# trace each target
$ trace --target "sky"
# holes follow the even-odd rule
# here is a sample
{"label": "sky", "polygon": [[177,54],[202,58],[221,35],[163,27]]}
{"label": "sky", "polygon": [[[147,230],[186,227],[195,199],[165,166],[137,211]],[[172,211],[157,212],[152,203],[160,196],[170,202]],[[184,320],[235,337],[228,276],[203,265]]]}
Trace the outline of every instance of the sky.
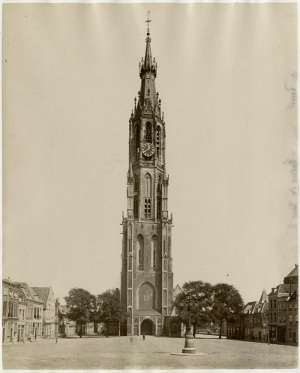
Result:
{"label": "sky", "polygon": [[169,196],[169,212],[173,212],[174,222],[172,245],[174,285],[191,280],[207,281],[213,284],[224,282],[234,285],[240,292],[245,302],[258,299],[262,290],[277,286],[297,262],[297,237],[295,215],[295,202],[296,116],[295,88],[296,54],[296,4],[270,4],[263,4],[41,4],[4,4],[3,17],[3,98],[4,102],[3,155],[4,182],[3,187],[3,276],[35,286],[52,286],[56,296],[62,300],[72,287],[81,287],[95,294],[120,286],[121,256],[121,225],[122,211],[126,211],[126,175],[128,167],[128,122],[139,87],[138,63],[145,50],[146,25],[145,21],[147,10],[151,11],[152,52],[158,62],[158,74],[156,82],[165,115],[167,138],[167,171],[170,175]]}

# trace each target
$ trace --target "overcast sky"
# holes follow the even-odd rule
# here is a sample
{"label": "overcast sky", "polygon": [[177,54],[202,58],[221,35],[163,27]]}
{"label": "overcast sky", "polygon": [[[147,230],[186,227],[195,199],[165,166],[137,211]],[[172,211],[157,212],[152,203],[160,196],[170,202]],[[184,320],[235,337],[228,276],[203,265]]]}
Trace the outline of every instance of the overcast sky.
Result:
{"label": "overcast sky", "polygon": [[139,88],[138,63],[145,50],[145,20],[147,9],[151,10],[153,20],[151,24],[152,51],[158,62],[158,76],[156,82],[165,115],[167,135],[167,170],[170,175],[169,210],[174,216],[173,242],[174,284],[192,280],[230,283],[237,287],[245,301],[258,299],[263,288],[268,291],[281,282],[297,261],[296,225],[293,216],[293,184],[292,165],[296,152],[296,112],[293,94],[296,66],[296,4],[234,4],[154,5],[148,4],[120,5],[4,4],[4,83],[3,87],[4,107],[4,276],[36,286],[53,286],[56,296],[63,298],[72,287],[82,287],[95,294],[120,285],[121,255],[121,217],[126,208],[126,176],[128,165],[128,120]]}

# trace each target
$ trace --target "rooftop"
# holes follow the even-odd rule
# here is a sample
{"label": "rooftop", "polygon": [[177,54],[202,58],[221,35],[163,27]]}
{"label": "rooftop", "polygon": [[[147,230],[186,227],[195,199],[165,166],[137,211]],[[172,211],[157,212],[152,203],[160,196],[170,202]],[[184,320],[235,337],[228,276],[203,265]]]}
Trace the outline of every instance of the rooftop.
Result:
{"label": "rooftop", "polygon": [[43,303],[46,304],[48,299],[51,288],[52,287],[32,287],[32,288],[37,295],[42,299]]}

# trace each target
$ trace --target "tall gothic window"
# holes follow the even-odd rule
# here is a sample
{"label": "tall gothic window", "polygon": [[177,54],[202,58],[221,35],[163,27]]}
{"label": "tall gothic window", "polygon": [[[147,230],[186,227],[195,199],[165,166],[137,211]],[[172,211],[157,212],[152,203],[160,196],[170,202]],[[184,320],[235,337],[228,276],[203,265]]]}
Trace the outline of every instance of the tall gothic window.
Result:
{"label": "tall gothic window", "polygon": [[150,122],[148,122],[146,123],[145,132],[145,141],[150,142],[152,142],[152,126]]}
{"label": "tall gothic window", "polygon": [[160,159],[161,154],[160,150],[161,138],[161,130],[160,126],[157,126],[156,133],[156,148],[157,158]]}
{"label": "tall gothic window", "polygon": [[139,210],[139,180],[135,179],[134,192],[134,217],[137,218],[138,218]]}
{"label": "tall gothic window", "polygon": [[131,253],[128,257],[128,270],[132,270],[132,255]]}
{"label": "tall gothic window", "polygon": [[150,283],[146,282],[141,285],[138,290],[138,308],[141,309],[147,310],[152,309],[154,309],[155,305],[155,292],[154,288]]}
{"label": "tall gothic window", "polygon": [[143,236],[139,235],[137,239],[137,246],[136,250],[137,254],[137,263],[139,271],[144,269],[144,241]]}
{"label": "tall gothic window", "polygon": [[138,122],[136,125],[136,156],[138,160],[139,152],[140,136],[140,127]]}
{"label": "tall gothic window", "polygon": [[155,269],[157,264],[157,237],[155,236],[153,236],[151,242],[151,265],[153,269]]}
{"label": "tall gothic window", "polygon": [[161,179],[159,176],[159,179],[157,187],[157,219],[161,219],[162,202],[162,188]]}
{"label": "tall gothic window", "polygon": [[144,215],[146,219],[152,218],[151,217],[151,208],[152,196],[152,192],[151,177],[148,173],[145,175],[144,192]]}

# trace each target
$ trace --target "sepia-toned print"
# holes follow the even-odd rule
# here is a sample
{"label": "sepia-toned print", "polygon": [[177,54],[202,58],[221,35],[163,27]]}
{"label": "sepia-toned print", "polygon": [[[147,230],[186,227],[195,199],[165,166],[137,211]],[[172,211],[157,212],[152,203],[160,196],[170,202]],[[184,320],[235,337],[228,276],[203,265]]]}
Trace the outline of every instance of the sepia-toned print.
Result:
{"label": "sepia-toned print", "polygon": [[261,3],[183,3],[128,3],[124,4],[94,3],[21,3],[3,5],[3,197],[2,362],[4,369],[116,370],[133,369],[271,369],[296,368],[298,363],[297,166],[297,91],[297,4]]}

